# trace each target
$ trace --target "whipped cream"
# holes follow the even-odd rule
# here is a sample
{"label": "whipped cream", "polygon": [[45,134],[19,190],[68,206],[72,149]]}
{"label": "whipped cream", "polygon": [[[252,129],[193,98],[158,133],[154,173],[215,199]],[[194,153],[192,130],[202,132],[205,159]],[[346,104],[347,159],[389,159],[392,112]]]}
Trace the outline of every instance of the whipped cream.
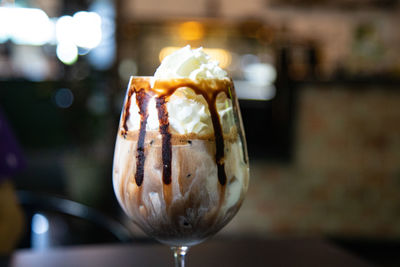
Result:
{"label": "whipped cream", "polygon": [[165,57],[156,71],[154,75],[155,79],[187,78],[197,81],[203,79],[221,79],[228,78],[227,73],[223,69],[218,66],[219,62],[211,60],[210,56],[203,51],[202,47],[192,50],[190,46],[188,45]]}
{"label": "whipped cream", "polygon": [[210,127],[212,124],[210,113],[207,107],[208,105],[204,98],[200,95],[196,95],[192,89],[186,88],[180,88],[172,95],[167,103],[167,108],[169,115],[169,122],[171,127],[177,132],[181,134],[195,133],[200,134],[206,134],[210,133]]}
{"label": "whipped cream", "polygon": [[[212,133],[213,129],[211,117],[209,110],[207,101],[201,95],[197,95],[191,88],[183,87],[174,92],[169,98],[166,104],[167,108],[170,126],[170,130],[174,133],[183,134],[195,133],[200,135]],[[218,62],[211,59],[201,48],[193,49],[188,45],[165,57],[152,78],[153,86],[155,80],[181,78],[188,78],[196,82],[206,79],[229,79],[226,72],[218,66]],[[233,124],[233,117],[232,102],[222,91],[218,96],[216,102],[218,115],[219,114],[224,132],[229,132],[230,128]],[[146,130],[158,130],[159,126],[158,113],[157,113],[155,100],[153,97],[148,104],[148,116]],[[139,129],[140,123],[140,116],[131,116],[127,123],[130,129]],[[139,114],[139,107],[135,104],[130,106],[130,114]]]}

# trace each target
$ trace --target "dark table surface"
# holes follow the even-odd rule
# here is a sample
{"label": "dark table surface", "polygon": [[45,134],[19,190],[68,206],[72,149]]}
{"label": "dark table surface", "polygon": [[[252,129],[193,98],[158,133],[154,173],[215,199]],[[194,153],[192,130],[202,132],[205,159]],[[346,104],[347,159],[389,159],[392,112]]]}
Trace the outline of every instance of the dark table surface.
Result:
{"label": "dark table surface", "polygon": [[[365,267],[373,265],[345,251],[326,241],[320,240],[291,239],[285,240],[233,240],[229,241],[213,240],[207,241],[190,249],[187,258],[187,267],[206,266],[264,266],[268,267],[279,266],[322,266],[326,267],[333,266],[346,266]],[[173,266],[172,251],[166,246],[155,244],[106,244],[102,245],[73,246],[56,248],[40,251],[26,249],[18,250],[11,256],[10,267],[46,267],[61,266],[89,267],[94,266],[98,267],[109,266],[113,267],[146,266]]]}

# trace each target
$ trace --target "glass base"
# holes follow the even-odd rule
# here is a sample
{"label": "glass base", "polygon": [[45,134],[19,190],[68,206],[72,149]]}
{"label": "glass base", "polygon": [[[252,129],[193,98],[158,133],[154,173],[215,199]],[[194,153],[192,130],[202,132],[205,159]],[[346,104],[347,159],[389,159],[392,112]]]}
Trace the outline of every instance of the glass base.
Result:
{"label": "glass base", "polygon": [[171,248],[174,253],[175,267],[184,267],[185,265],[185,257],[189,248],[190,247],[184,246],[172,246]]}

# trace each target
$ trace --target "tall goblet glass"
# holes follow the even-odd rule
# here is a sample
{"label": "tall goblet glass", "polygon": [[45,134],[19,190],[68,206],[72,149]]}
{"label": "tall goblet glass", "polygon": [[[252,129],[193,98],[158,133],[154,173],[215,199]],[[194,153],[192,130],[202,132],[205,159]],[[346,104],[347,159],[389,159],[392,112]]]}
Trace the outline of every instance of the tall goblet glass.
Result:
{"label": "tall goblet glass", "polygon": [[176,266],[184,266],[185,255],[189,247],[199,243],[217,232],[232,219],[240,207],[247,189],[249,177],[248,159],[245,140],[238,103],[231,79],[208,79],[197,81],[184,78],[179,79],[156,80],[152,77],[132,77],[128,86],[120,120],[115,149],[113,169],[113,184],[115,193],[121,206],[126,213],[146,234],[171,247],[174,252]]}

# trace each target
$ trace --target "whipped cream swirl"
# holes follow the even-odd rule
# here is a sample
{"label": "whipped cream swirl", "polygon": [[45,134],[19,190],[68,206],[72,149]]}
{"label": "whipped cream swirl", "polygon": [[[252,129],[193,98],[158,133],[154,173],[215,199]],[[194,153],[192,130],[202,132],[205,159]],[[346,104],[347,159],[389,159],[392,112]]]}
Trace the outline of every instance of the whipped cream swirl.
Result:
{"label": "whipped cream swirl", "polygon": [[155,79],[187,78],[197,81],[201,79],[221,79],[228,78],[227,73],[223,69],[219,67],[219,63],[217,61],[211,60],[210,56],[203,51],[202,47],[192,50],[190,46],[187,45],[164,58],[161,64],[156,71],[154,75]]}

